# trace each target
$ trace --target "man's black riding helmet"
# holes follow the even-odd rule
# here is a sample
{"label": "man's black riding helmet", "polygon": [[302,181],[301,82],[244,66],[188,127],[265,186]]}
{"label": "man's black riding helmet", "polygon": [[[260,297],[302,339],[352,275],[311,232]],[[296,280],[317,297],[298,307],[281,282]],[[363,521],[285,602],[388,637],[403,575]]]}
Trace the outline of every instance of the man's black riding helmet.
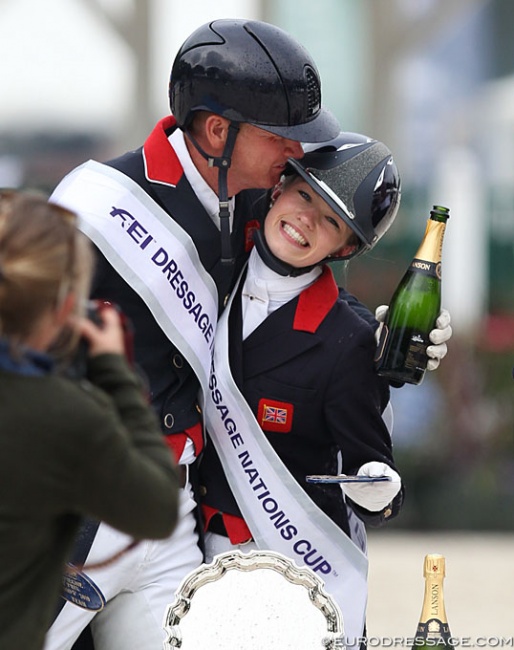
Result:
{"label": "man's black riding helmet", "polygon": [[335,137],[341,131],[337,121],[329,111],[321,106],[321,85],[318,70],[307,50],[282,29],[265,22],[237,19],[213,21],[200,27],[187,38],[178,52],[172,68],[169,87],[170,107],[180,127],[186,128],[194,111],[203,110],[215,113],[235,122],[247,122],[288,139],[305,142],[325,142]]}

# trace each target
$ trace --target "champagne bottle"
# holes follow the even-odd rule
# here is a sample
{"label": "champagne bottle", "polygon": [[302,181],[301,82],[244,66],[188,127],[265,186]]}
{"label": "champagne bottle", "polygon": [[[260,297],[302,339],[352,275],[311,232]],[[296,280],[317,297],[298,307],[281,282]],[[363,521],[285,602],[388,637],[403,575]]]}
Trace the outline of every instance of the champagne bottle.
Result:
{"label": "champagne bottle", "polygon": [[424,565],[425,589],[422,610],[412,648],[414,650],[430,647],[451,647],[451,636],[445,610],[443,590],[443,582],[445,574],[445,559],[442,555],[432,554],[425,556]]}
{"label": "champagne bottle", "polygon": [[441,308],[441,262],[443,238],[450,209],[440,206],[434,206],[430,214],[423,239],[415,256],[394,293],[389,306],[388,314],[381,333],[376,360],[378,373],[390,380],[415,384],[421,383],[425,373],[428,359],[426,349],[430,343],[429,335],[434,326]]}

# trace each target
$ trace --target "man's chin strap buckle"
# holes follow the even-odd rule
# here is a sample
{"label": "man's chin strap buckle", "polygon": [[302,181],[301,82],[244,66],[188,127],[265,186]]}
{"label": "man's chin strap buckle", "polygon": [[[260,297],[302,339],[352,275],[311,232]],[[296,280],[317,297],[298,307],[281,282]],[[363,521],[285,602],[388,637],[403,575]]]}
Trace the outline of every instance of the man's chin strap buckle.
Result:
{"label": "man's chin strap buckle", "polygon": [[208,167],[217,167],[221,169],[225,168],[226,169],[230,168],[231,162],[231,158],[222,156],[214,158],[207,156]]}

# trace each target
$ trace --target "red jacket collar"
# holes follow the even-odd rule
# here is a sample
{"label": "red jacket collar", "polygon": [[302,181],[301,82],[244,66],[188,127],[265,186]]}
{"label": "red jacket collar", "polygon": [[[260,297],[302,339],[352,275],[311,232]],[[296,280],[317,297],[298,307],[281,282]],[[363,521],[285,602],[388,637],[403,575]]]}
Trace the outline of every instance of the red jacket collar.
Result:
{"label": "red jacket collar", "polygon": [[176,119],[171,115],[164,118],[157,123],[145,142],[143,148],[143,155],[146,177],[151,182],[159,183],[167,185],[176,186],[183,174],[183,170],[178,158],[168,139],[169,132],[176,127]]}
{"label": "red jacket collar", "polygon": [[315,283],[301,293],[299,299],[295,314],[293,325],[293,330],[300,330],[314,333],[322,322],[337,300],[339,293],[334,277],[331,270],[328,266],[324,266],[322,274]]}

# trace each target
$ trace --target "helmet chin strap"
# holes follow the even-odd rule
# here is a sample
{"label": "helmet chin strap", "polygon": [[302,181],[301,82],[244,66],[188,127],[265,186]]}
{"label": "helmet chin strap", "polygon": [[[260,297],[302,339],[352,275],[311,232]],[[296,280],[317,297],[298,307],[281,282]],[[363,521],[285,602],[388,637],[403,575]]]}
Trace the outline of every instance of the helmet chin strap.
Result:
{"label": "helmet chin strap", "polygon": [[207,160],[209,167],[216,167],[219,169],[218,176],[218,188],[219,210],[221,237],[221,261],[223,265],[230,266],[234,264],[234,260],[231,242],[229,201],[228,192],[228,184],[227,179],[236,138],[239,131],[239,122],[231,121],[229,125],[227,137],[222,156],[214,157],[206,153],[189,131],[185,131],[186,135],[201,155]]}
{"label": "helmet chin strap", "polygon": [[297,268],[283,261],[273,254],[264,236],[263,227],[254,231],[253,238],[254,243],[259,255],[265,264],[273,271],[282,276],[296,277],[309,272],[319,264],[315,264],[307,267]]}
{"label": "helmet chin strap", "polygon": [[270,269],[282,276],[296,277],[309,272],[316,267],[326,263],[337,262],[347,262],[352,255],[344,257],[328,257],[315,264],[305,267],[295,267],[290,264],[285,262],[273,254],[266,240],[263,231],[263,227],[254,231],[253,236],[253,241],[260,257]]}

